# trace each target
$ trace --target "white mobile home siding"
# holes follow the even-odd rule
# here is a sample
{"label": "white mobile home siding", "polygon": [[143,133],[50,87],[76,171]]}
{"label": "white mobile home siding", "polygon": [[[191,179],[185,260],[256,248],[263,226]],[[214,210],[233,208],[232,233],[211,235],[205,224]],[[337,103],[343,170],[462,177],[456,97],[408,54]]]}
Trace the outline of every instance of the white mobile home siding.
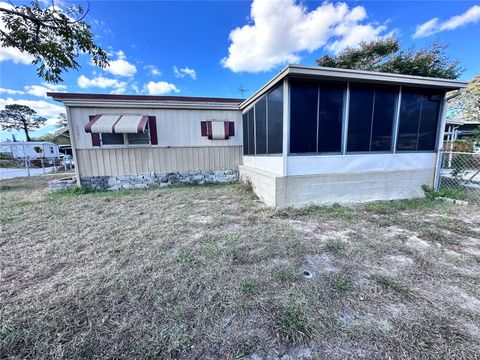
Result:
{"label": "white mobile home siding", "polygon": [[[232,110],[174,109],[116,108],[71,107],[69,112],[76,152],[78,170],[80,177],[101,176],[132,175],[150,173],[181,172],[204,170],[221,170],[236,169],[241,162],[242,150],[242,140],[241,111]],[[89,116],[100,114],[144,114],[156,117],[158,145],[118,146],[92,146],[91,133],[86,133],[84,127],[89,120]],[[206,137],[201,135],[201,122],[208,120],[226,120],[234,122],[235,135],[226,140],[210,140]]]}

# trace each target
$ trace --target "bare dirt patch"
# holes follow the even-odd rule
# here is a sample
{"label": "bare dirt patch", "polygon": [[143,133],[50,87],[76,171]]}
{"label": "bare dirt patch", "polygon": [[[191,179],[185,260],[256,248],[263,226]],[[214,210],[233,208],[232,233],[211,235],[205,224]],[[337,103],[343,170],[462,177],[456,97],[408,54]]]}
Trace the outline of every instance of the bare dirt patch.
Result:
{"label": "bare dirt patch", "polygon": [[[0,205],[0,358],[91,358],[256,359],[343,359],[348,358],[393,359],[475,359],[480,352],[480,276],[479,247],[480,209],[426,200],[386,202],[347,207],[335,206],[276,210],[265,207],[239,185],[182,187],[107,193],[68,193],[49,195],[43,178],[1,182]],[[312,277],[304,277],[305,269],[312,273]]]}

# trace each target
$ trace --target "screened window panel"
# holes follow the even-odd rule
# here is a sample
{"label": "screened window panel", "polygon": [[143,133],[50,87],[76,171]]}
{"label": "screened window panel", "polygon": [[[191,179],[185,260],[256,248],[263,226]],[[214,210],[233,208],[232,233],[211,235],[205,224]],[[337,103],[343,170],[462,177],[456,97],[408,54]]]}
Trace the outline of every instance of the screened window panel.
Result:
{"label": "screened window panel", "polygon": [[417,95],[412,93],[402,92],[400,111],[399,126],[398,132],[397,147],[398,150],[416,150],[417,144],[417,139],[419,120],[421,114],[422,100],[422,96]]}
{"label": "screened window panel", "polygon": [[441,101],[441,97],[438,95],[431,96],[425,96],[423,99],[422,108],[422,112],[420,120],[418,142],[417,146],[417,150],[423,151],[434,150],[435,146],[439,115]]}
{"label": "screened window panel", "polygon": [[282,153],[283,143],[283,85],[281,85],[268,94],[268,110],[267,114],[268,118],[268,154],[275,154]]}
{"label": "screened window panel", "polygon": [[341,152],[342,129],[343,107],[344,87],[332,85],[324,85],[320,85],[319,106],[318,112],[319,116],[318,131],[318,152]]}
{"label": "screened window panel", "polygon": [[254,107],[247,112],[248,118],[248,154],[251,155],[255,155],[255,135],[254,137],[255,132],[254,128],[255,126],[254,111]]}
{"label": "screened window panel", "polygon": [[400,109],[400,114],[397,144],[397,150],[402,151],[429,151],[435,149],[437,131],[440,108],[443,94],[439,93],[429,93],[409,90],[405,90],[402,94],[402,101]]}
{"label": "screened window panel", "polygon": [[395,110],[396,100],[398,96],[398,90],[376,89],[375,94],[374,113],[373,118],[370,151],[391,151],[393,125],[395,117]]}
{"label": "screened window panel", "polygon": [[267,113],[266,115],[267,107],[267,100],[265,95],[255,104],[255,123],[256,129],[255,133],[256,143],[256,154],[266,154],[267,150],[267,142],[266,144],[267,136],[267,123],[266,125],[267,119]]}
{"label": "screened window panel", "polygon": [[123,134],[109,133],[102,133],[101,136],[102,141],[102,145],[123,145],[124,143],[124,138]]}
{"label": "screened window panel", "polygon": [[351,85],[350,92],[349,116],[348,125],[347,151],[370,151],[370,138],[372,121],[374,98],[374,90],[366,87],[352,86]]}
{"label": "screened window panel", "polygon": [[244,113],[242,117],[243,137],[243,151],[244,155],[248,155],[249,144],[248,131],[248,114],[246,113]]}
{"label": "screened window panel", "polygon": [[148,131],[147,131],[143,133],[131,133],[127,134],[128,142],[129,145],[137,145],[150,144],[150,140]]}
{"label": "screened window panel", "polygon": [[290,153],[301,153],[316,152],[317,148],[317,122],[318,100],[318,85],[305,82],[292,82],[290,95],[291,103],[290,148]]}

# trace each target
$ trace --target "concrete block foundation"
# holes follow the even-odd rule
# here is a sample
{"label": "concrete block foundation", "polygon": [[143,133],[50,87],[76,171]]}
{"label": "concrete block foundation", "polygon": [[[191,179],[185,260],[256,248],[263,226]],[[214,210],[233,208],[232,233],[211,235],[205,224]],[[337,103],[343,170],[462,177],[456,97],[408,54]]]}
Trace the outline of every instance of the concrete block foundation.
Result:
{"label": "concrete block foundation", "polygon": [[375,171],[351,173],[342,173],[307,175],[282,176],[245,166],[239,166],[239,174],[241,181],[250,181],[257,196],[269,206],[284,207],[292,206],[299,207],[311,205],[348,204],[382,200],[391,200],[424,197],[422,185],[433,186],[435,168],[387,171]]}

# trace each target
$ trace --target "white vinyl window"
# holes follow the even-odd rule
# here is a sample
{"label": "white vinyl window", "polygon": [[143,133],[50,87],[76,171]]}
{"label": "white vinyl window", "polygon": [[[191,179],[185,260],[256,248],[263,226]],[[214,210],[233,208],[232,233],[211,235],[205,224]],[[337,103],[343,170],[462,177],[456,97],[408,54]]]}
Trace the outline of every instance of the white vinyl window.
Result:
{"label": "white vinyl window", "polygon": [[150,145],[150,132],[147,124],[145,128],[145,132],[141,133],[102,133],[100,134],[102,146],[129,145],[133,146],[138,145]]}

